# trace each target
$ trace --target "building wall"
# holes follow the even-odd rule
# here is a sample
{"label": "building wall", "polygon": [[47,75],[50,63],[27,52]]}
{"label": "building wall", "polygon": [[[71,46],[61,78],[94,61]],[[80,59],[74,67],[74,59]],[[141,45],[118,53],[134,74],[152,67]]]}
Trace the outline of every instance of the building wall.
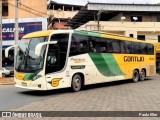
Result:
{"label": "building wall", "polygon": [[50,24],[48,28],[48,29],[53,30],[61,29],[65,30],[66,28],[66,30],[70,28],[69,27],[64,25],[67,23],[63,22],[54,22],[54,24]]}
{"label": "building wall", "polygon": [[142,16],[142,21],[145,22],[157,22],[157,16],[151,15],[147,14],[149,15],[137,14],[139,13],[135,14],[128,14],[124,13],[124,14],[121,13],[119,14],[110,20],[111,21],[122,21],[122,20],[121,20],[122,15],[124,18],[125,16],[125,20],[123,20],[124,21],[131,21],[130,17],[133,16]]}
{"label": "building wall", "polygon": [[[19,25],[22,24],[28,24],[30,27],[27,28],[27,33],[25,30],[23,34],[21,33],[19,33],[19,36],[25,35],[26,34],[34,31],[35,30],[46,30],[47,28],[47,1],[45,0],[19,0],[18,5],[18,19]],[[3,0],[3,6],[8,6],[8,12],[6,15],[6,7],[5,9],[5,13],[2,20],[3,32],[2,30],[3,37],[7,37],[5,38],[7,39],[3,38],[3,43],[1,43],[5,46],[9,45],[13,45],[14,43],[14,37],[8,37],[8,34],[13,35],[14,35],[14,31],[7,31],[7,33],[3,30],[6,29],[14,29],[15,17],[15,0]],[[38,26],[42,26],[41,27],[41,29],[38,29]],[[40,24],[39,25],[35,23],[42,23]],[[19,37],[20,40],[21,37]],[[34,24],[29,24],[32,23]],[[5,29],[4,27],[5,25]],[[34,27],[31,27],[32,26]],[[26,31],[26,28],[25,29]]]}
{"label": "building wall", "polygon": [[75,16],[77,13],[77,11],[71,11],[57,10],[48,10],[47,12],[48,16],[53,16],[53,20],[55,24],[53,24],[49,25],[49,29],[69,29],[70,27],[66,24],[68,20],[72,19],[74,15]]}
{"label": "building wall", "polygon": [[48,15],[52,15],[56,18],[61,18],[66,19],[70,18],[69,19],[73,18],[73,15],[74,17],[77,13],[77,11],[70,11],[56,10],[48,10],[47,13]]}
{"label": "building wall", "polygon": [[[19,0],[19,5],[18,14],[19,18],[27,18],[38,17],[42,17],[47,16],[47,1],[45,0]],[[8,0],[8,10],[8,16],[4,16],[4,18],[10,19],[15,18],[15,0]],[[6,1],[7,1],[7,0],[4,0]]]}
{"label": "building wall", "polygon": [[[109,21],[100,21],[100,27],[101,31],[109,32],[111,33],[123,35],[129,37],[130,37],[131,34],[133,34],[133,37],[136,38],[137,38],[138,35],[145,35],[145,39],[149,41],[156,42],[158,41],[158,35],[160,35],[160,22],[157,22],[157,16],[159,15],[142,15],[142,13],[140,14],[123,14],[121,13],[116,16]],[[84,25],[83,25],[77,29],[86,30],[97,30],[97,21],[89,21],[89,22]],[[142,22],[131,22],[130,16],[142,16]],[[121,20],[122,15],[123,16],[125,16],[125,20]]]}

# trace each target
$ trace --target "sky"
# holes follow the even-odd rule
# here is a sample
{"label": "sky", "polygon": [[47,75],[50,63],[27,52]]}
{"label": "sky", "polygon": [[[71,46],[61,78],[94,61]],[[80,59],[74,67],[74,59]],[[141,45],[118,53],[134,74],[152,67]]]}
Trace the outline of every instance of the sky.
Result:
{"label": "sky", "polygon": [[84,5],[88,2],[87,1],[91,2],[102,3],[133,3],[137,4],[135,3],[140,4],[148,4],[146,3],[151,4],[155,4],[160,3],[160,0],[53,0],[51,1],[55,1],[59,3],[70,4],[80,5]]}

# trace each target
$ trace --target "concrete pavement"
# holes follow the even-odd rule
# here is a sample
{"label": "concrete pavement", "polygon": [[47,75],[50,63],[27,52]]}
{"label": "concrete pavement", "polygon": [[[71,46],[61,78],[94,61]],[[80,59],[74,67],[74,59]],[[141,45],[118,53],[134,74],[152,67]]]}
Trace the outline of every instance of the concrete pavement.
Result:
{"label": "concrete pavement", "polygon": [[[141,82],[133,83],[130,81],[120,81],[108,83],[89,86],[87,86],[85,90],[78,92],[71,92],[65,91],[69,89],[57,90],[49,91],[48,94],[53,96],[49,99],[44,100],[29,104],[19,108],[14,109],[16,110],[20,110],[20,111],[29,109],[35,111],[39,110],[46,111],[99,111],[144,111],[148,110],[152,111],[159,111],[160,109],[160,82],[159,75],[157,75],[153,77]],[[32,92],[29,92],[25,94],[32,94]]]}
{"label": "concrete pavement", "polygon": [[[55,90],[49,91],[43,92],[45,91],[29,91],[27,90],[20,93],[24,96],[22,97],[29,98],[34,97],[38,100],[35,101],[35,100],[28,102],[24,105],[18,106],[13,109],[9,109],[11,110],[22,111],[160,111],[160,76],[156,75],[146,80],[141,82],[133,83],[132,82],[128,80],[124,81],[120,81],[102,84],[87,86],[85,90],[78,92],[72,92],[68,89]],[[115,120],[119,119],[126,120],[149,120],[153,119],[155,120],[159,120],[159,118],[146,118],[140,117],[142,118],[78,118],[79,119],[88,120],[92,119],[96,120],[98,119],[107,120],[105,119]],[[48,118],[44,118],[50,120],[55,119],[59,119],[70,120],[71,118]],[[12,93],[15,94],[16,90]],[[73,119],[78,119],[76,118],[72,118]],[[28,118],[28,120],[32,119]]]}
{"label": "concrete pavement", "polygon": [[15,84],[14,79],[14,77],[6,77],[4,78],[0,78],[0,85],[14,85]]}

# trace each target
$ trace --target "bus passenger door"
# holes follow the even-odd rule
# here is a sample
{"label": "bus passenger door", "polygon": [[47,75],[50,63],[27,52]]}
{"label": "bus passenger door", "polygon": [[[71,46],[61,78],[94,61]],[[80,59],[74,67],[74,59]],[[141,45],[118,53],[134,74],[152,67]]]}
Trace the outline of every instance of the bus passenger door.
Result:
{"label": "bus passenger door", "polygon": [[64,69],[66,58],[66,53],[63,52],[55,46],[53,45],[49,45],[48,54],[47,53],[46,64],[46,70],[45,68],[46,80],[48,89],[53,89],[65,87],[65,84],[64,86],[61,84],[60,84],[64,75],[62,74],[65,74],[61,71]]}

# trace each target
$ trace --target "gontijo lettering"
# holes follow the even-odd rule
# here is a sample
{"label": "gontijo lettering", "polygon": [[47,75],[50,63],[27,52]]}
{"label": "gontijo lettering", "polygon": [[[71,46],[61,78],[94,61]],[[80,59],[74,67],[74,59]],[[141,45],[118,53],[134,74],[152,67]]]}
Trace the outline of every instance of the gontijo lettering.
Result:
{"label": "gontijo lettering", "polygon": [[139,56],[124,56],[124,62],[143,62],[144,61],[144,57],[143,56],[137,57]]}

